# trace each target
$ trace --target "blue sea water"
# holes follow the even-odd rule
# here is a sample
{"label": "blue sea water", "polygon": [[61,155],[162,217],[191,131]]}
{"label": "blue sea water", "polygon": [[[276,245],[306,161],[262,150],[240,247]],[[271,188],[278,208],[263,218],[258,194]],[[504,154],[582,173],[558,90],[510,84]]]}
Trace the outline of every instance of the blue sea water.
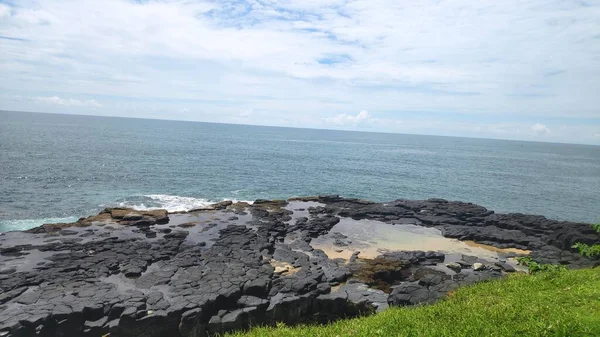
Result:
{"label": "blue sea water", "polygon": [[71,221],[81,216],[91,215],[108,206],[130,206],[138,208],[163,207],[172,210],[185,210],[225,199],[252,200],[259,198],[285,198],[304,195],[333,194],[382,201],[404,198],[419,199],[436,197],[474,202],[501,212],[518,212],[540,214],[557,219],[591,222],[600,221],[600,147],[594,146],[395,134],[353,132],[121,118],[13,112],[0,112],[0,231],[23,229],[49,222]]}

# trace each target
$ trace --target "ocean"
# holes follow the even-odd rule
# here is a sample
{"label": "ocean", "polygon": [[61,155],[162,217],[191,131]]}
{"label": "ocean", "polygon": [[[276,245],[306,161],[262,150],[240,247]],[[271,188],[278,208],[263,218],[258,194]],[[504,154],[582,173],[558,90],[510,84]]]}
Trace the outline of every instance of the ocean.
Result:
{"label": "ocean", "polygon": [[187,210],[225,199],[242,200],[285,198],[310,195],[331,194],[375,200],[443,198],[477,203],[496,211],[541,214],[553,219],[590,222],[600,222],[600,146],[415,135],[286,128],[176,121],[16,112],[0,112],[0,231],[28,229],[43,223],[73,221],[80,217],[94,214],[106,207],[125,206],[141,209],[164,208],[173,211]]}

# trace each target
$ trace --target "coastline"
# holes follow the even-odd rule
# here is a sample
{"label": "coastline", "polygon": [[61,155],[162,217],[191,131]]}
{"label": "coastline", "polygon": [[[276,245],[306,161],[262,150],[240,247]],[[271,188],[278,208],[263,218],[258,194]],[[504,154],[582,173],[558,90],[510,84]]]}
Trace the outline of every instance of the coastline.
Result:
{"label": "coastline", "polygon": [[[549,220],[542,216],[517,214],[498,214],[475,204],[438,199],[420,200],[399,200],[383,203],[329,196],[256,201],[252,204],[227,201],[186,212],[147,211],[113,208],[74,223],[45,225],[23,232],[8,232],[0,235],[0,277],[3,293],[0,297],[0,332],[1,336],[59,335],[98,336],[108,333],[113,336],[205,336],[234,330],[257,324],[322,322],[384,310],[391,305],[410,305],[435,302],[458,287],[489,279],[500,278],[516,270],[512,257],[525,254],[542,263],[558,263],[577,268],[594,266],[596,262],[583,258],[570,248],[574,242],[599,243],[600,237],[588,224]],[[364,238],[343,230],[366,227]],[[390,246],[391,237],[413,239]],[[344,259],[329,255],[338,251],[352,253]]]}
{"label": "coastline", "polygon": [[[255,127],[96,117],[93,122],[83,116],[36,114],[28,116],[7,113],[1,123],[6,131],[6,140],[13,140],[5,155],[8,160],[0,168],[0,213],[0,227],[9,227],[41,225],[43,219],[94,215],[106,207],[187,208],[195,203],[216,202],[225,199],[249,200],[333,193],[381,202],[400,196],[410,199],[440,198],[471,201],[498,211],[538,214],[557,220],[596,222],[600,220],[595,212],[600,202],[595,186],[600,186],[600,148],[558,144],[383,134],[369,134]],[[36,134],[36,141],[32,143],[31,134]]]}

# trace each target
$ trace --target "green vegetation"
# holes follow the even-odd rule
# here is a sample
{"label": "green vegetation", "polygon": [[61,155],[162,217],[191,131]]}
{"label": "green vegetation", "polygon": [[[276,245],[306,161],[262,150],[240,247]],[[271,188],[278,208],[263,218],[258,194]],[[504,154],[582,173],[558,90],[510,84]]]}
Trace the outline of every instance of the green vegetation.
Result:
{"label": "green vegetation", "polygon": [[518,264],[528,267],[530,273],[545,272],[556,272],[565,271],[566,267],[561,265],[545,264],[541,264],[534,261],[528,256],[524,257],[520,257],[516,260],[520,263]]}
{"label": "green vegetation", "polygon": [[234,336],[316,336],[320,337],[371,336],[470,336],[600,336],[600,269],[585,269],[531,274],[515,274],[504,280],[481,283],[470,287],[461,288],[445,300],[433,305],[410,308],[392,308],[382,313],[372,316],[338,321],[325,326],[309,326],[289,327],[281,325],[277,327],[256,328],[247,333],[240,333]]}
{"label": "green vegetation", "polygon": [[596,258],[600,257],[600,245],[598,244],[593,245],[589,245],[581,243],[576,243],[573,247],[573,248],[578,249],[579,253],[583,256],[590,258]]}
{"label": "green vegetation", "polygon": [[[578,242],[573,245],[572,248],[577,249],[582,256],[590,258],[600,258],[600,244],[598,244],[590,245]],[[600,233],[600,224],[591,224],[592,228],[596,231]]]}

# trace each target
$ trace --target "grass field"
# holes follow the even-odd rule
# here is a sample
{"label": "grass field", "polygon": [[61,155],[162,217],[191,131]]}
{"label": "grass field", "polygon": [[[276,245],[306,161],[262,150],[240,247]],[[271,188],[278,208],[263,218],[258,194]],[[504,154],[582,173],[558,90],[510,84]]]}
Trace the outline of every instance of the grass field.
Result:
{"label": "grass field", "polygon": [[470,337],[477,336],[600,336],[600,268],[592,269],[540,273],[532,275],[514,275],[504,280],[483,283],[460,289],[443,301],[433,305],[408,308],[393,308],[377,315],[353,319],[342,320],[323,326],[272,327],[254,328],[250,332],[234,334],[234,336],[329,336],[333,337],[354,336],[466,336]]}

